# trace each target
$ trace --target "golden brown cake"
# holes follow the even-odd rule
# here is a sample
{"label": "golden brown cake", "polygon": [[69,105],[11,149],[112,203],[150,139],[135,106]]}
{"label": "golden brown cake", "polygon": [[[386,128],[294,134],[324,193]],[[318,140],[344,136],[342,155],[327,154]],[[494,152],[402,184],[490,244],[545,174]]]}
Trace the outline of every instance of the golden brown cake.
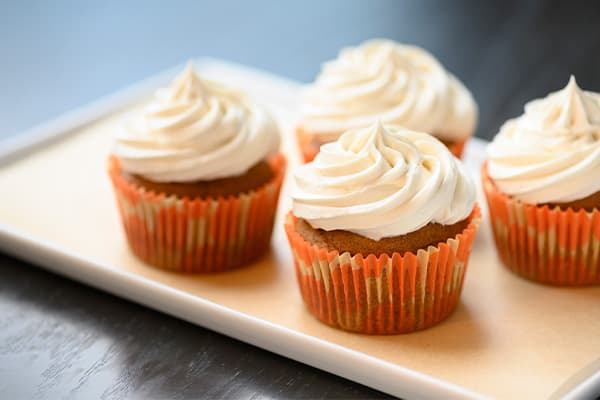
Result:
{"label": "golden brown cake", "polygon": [[566,202],[557,202],[541,203],[540,206],[546,205],[551,208],[559,207],[560,209],[565,210],[570,208],[576,211],[583,209],[589,212],[593,212],[595,210],[600,210],[600,191],[599,191],[583,198],[577,200],[573,200]]}
{"label": "golden brown cake", "polygon": [[430,246],[436,246],[440,243],[455,237],[464,231],[470,222],[467,218],[450,225],[444,225],[436,223],[430,223],[415,231],[402,235],[375,240],[344,230],[338,230],[326,231],[322,229],[315,229],[303,219],[298,219],[295,229],[305,240],[316,245],[321,248],[325,248],[343,253],[347,252],[353,256],[357,254],[373,254],[379,257],[383,253],[391,257],[395,252],[402,255],[408,252],[416,253],[421,249],[426,249]]}
{"label": "golden brown cake", "polygon": [[181,183],[179,182],[154,182],[147,179],[140,175],[130,173],[122,171],[123,177],[128,181],[149,191],[174,195],[180,198],[186,197],[191,198],[211,198],[234,196],[256,190],[270,182],[275,176],[276,173],[267,161],[259,161],[245,173],[239,176],[223,178],[207,181],[198,181]]}

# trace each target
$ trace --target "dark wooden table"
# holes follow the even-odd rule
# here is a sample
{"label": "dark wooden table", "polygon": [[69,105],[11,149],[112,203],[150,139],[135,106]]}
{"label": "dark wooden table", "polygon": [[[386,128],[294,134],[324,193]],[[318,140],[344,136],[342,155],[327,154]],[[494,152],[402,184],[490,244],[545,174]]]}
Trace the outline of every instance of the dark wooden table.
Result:
{"label": "dark wooden table", "polygon": [[[505,119],[519,114],[525,101],[563,87],[573,72],[583,88],[600,92],[600,4],[551,1],[420,1],[408,2],[376,1],[230,2],[112,2],[80,3],[29,1],[0,5],[0,139],[6,138],[43,121],[194,56],[209,55],[243,63],[303,81],[312,80],[324,60],[334,57],[340,47],[374,37],[386,37],[428,48],[471,89],[480,106],[479,137],[490,138]],[[234,398],[381,398],[384,394],[76,283],[0,254],[0,399],[40,398],[75,399],[167,398],[182,399],[203,397]]]}

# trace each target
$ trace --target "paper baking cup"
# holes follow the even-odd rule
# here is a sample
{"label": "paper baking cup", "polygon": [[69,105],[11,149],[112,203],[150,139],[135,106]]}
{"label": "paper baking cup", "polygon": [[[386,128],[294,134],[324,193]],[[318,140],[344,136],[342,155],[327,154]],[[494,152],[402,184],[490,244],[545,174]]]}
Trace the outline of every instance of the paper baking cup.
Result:
{"label": "paper baking cup", "polygon": [[303,159],[305,163],[311,162],[316,156],[320,150],[320,143],[314,140],[314,136],[309,134],[301,128],[299,126],[296,130],[296,135],[298,142],[299,148]]}
{"label": "paper baking cup", "polygon": [[109,172],[114,188],[119,209],[127,239],[132,250],[140,259],[151,265],[172,271],[193,273],[222,271],[246,264],[262,255],[269,247],[279,194],[285,170],[285,158],[280,155],[269,161],[276,174],[271,181],[257,190],[235,196],[212,198],[198,198],[190,199],[149,191],[126,180],[121,173],[118,159],[114,156],[109,159]]}
{"label": "paper baking cup", "polygon": [[285,228],[292,251],[298,283],[303,300],[312,314],[328,325],[350,331],[371,334],[395,334],[412,332],[433,326],[448,317],[458,304],[471,248],[480,220],[480,208],[476,205],[470,217],[470,222],[463,232],[445,242],[420,250],[415,254],[411,252],[376,256],[372,254],[365,256],[358,254],[351,256],[349,252],[342,253],[315,245],[304,239],[296,230],[297,219],[291,212],[286,216]]}
{"label": "paper baking cup", "polygon": [[460,159],[462,156],[466,142],[466,140],[462,140],[462,141],[452,143],[448,145],[447,146],[451,153]]}
{"label": "paper baking cup", "polygon": [[487,174],[487,163],[482,166],[482,182],[489,208],[494,237],[498,253],[504,265],[517,274],[533,281],[555,285],[589,285],[600,284],[599,254],[600,250],[600,212],[595,209],[591,212],[581,209],[577,211],[572,209],[562,210],[558,207],[552,208],[546,205],[542,206],[528,204],[501,193]]}
{"label": "paper baking cup", "polygon": [[[308,133],[301,128],[297,128],[296,135],[300,151],[303,159],[305,163],[311,162],[320,151],[320,143],[314,140],[314,136]],[[466,142],[466,139],[461,141],[452,143],[447,146],[451,153],[458,158],[461,158],[463,153]]]}

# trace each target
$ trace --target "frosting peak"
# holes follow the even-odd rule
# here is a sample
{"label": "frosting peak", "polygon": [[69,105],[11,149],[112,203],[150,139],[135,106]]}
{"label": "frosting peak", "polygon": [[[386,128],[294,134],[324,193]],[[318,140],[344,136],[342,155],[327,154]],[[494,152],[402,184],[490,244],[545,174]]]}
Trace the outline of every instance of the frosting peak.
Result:
{"label": "frosting peak", "polygon": [[260,107],[252,102],[243,94],[215,82],[201,79],[195,72],[191,63],[168,87],[157,90],[153,100],[142,113],[126,121],[117,135],[113,152],[120,159],[123,169],[156,182],[186,182],[217,179],[242,175],[255,164],[278,150],[279,144],[278,130],[272,118]]}
{"label": "frosting peak", "polygon": [[489,175],[503,192],[532,204],[568,202],[584,198],[600,190],[600,94],[583,91],[576,82],[572,75],[566,87],[543,98],[534,100],[525,105],[525,112],[520,117],[507,121],[488,148],[489,159],[488,168]]}
{"label": "frosting peak", "polygon": [[521,121],[526,128],[541,135],[552,136],[567,135],[573,139],[572,135],[584,135],[593,136],[589,139],[595,140],[595,136],[600,128],[600,105],[595,94],[589,94],[583,91],[577,84],[575,78],[571,76],[567,86],[560,91],[550,94],[547,98],[533,101],[525,106],[525,116]]}
{"label": "frosting peak", "polygon": [[453,224],[468,217],[473,208],[475,200],[475,185],[460,163],[439,140],[427,134],[384,125],[379,121],[366,128],[359,128],[347,131],[335,142],[324,144],[313,162],[304,165],[298,169],[295,175],[295,186],[292,193],[294,214],[308,221],[313,227],[328,230],[347,230],[374,240],[406,234],[417,230],[431,222],[443,224]]}
{"label": "frosting peak", "polygon": [[408,128],[431,133],[451,141],[460,141],[473,133],[477,116],[477,107],[469,91],[429,53],[418,47],[403,45],[387,40],[378,39],[365,42],[357,47],[342,49],[337,59],[325,63],[315,82],[306,88],[301,111],[301,124],[308,133],[330,139],[332,135],[349,129],[368,126],[375,118],[380,118],[387,124],[397,124]]}
{"label": "frosting peak", "polygon": [[185,69],[173,82],[170,90],[164,90],[161,92],[166,92],[164,98],[164,102],[190,102],[204,97],[204,95],[207,91],[204,87],[201,80],[195,72],[194,68],[192,63],[188,63]]}

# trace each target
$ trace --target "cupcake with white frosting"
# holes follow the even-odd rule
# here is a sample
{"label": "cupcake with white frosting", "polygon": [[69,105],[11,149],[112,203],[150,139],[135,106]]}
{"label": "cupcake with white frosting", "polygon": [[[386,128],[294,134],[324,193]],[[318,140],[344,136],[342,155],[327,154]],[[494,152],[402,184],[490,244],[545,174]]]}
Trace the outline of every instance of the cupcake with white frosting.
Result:
{"label": "cupcake with white frosting", "polygon": [[466,140],[474,133],[477,119],[477,106],[471,94],[459,80],[445,69],[431,54],[420,48],[401,44],[388,40],[377,39],[366,42],[356,47],[342,49],[337,59],[325,63],[314,83],[308,86],[303,95],[297,134],[305,161],[310,161],[318,152],[320,145],[337,139],[344,130],[368,126],[374,119],[379,118],[386,124],[400,125],[410,129],[430,133],[446,144],[456,156],[460,157]]}
{"label": "cupcake with white frosting", "polygon": [[245,264],[260,256],[268,249],[280,188],[284,174],[285,160],[279,152],[279,132],[276,124],[267,112],[242,93],[216,82],[200,79],[190,63],[170,86],[158,90],[149,105],[123,122],[117,133],[109,165],[109,171],[115,190],[127,238],[134,253],[148,264],[171,270],[185,272],[204,272],[219,271]]}
{"label": "cupcake with white frosting", "polygon": [[482,170],[482,179],[489,206],[497,248],[503,263],[519,275],[539,282],[558,285],[584,285],[600,283],[600,189],[600,94],[581,90],[572,76],[564,89],[526,104],[524,114],[505,123],[488,148],[488,160]]}
{"label": "cupcake with white frosting", "polygon": [[323,145],[320,152],[313,161],[299,168],[294,174],[295,184],[292,192],[293,210],[286,218],[285,226],[292,251],[302,296],[310,311],[322,321],[335,327],[358,332],[378,334],[404,333],[426,328],[439,322],[448,316],[458,303],[471,245],[477,229],[480,214],[475,202],[475,185],[463,166],[440,141],[428,134],[383,124],[379,121],[371,126],[348,130],[336,141]]}

